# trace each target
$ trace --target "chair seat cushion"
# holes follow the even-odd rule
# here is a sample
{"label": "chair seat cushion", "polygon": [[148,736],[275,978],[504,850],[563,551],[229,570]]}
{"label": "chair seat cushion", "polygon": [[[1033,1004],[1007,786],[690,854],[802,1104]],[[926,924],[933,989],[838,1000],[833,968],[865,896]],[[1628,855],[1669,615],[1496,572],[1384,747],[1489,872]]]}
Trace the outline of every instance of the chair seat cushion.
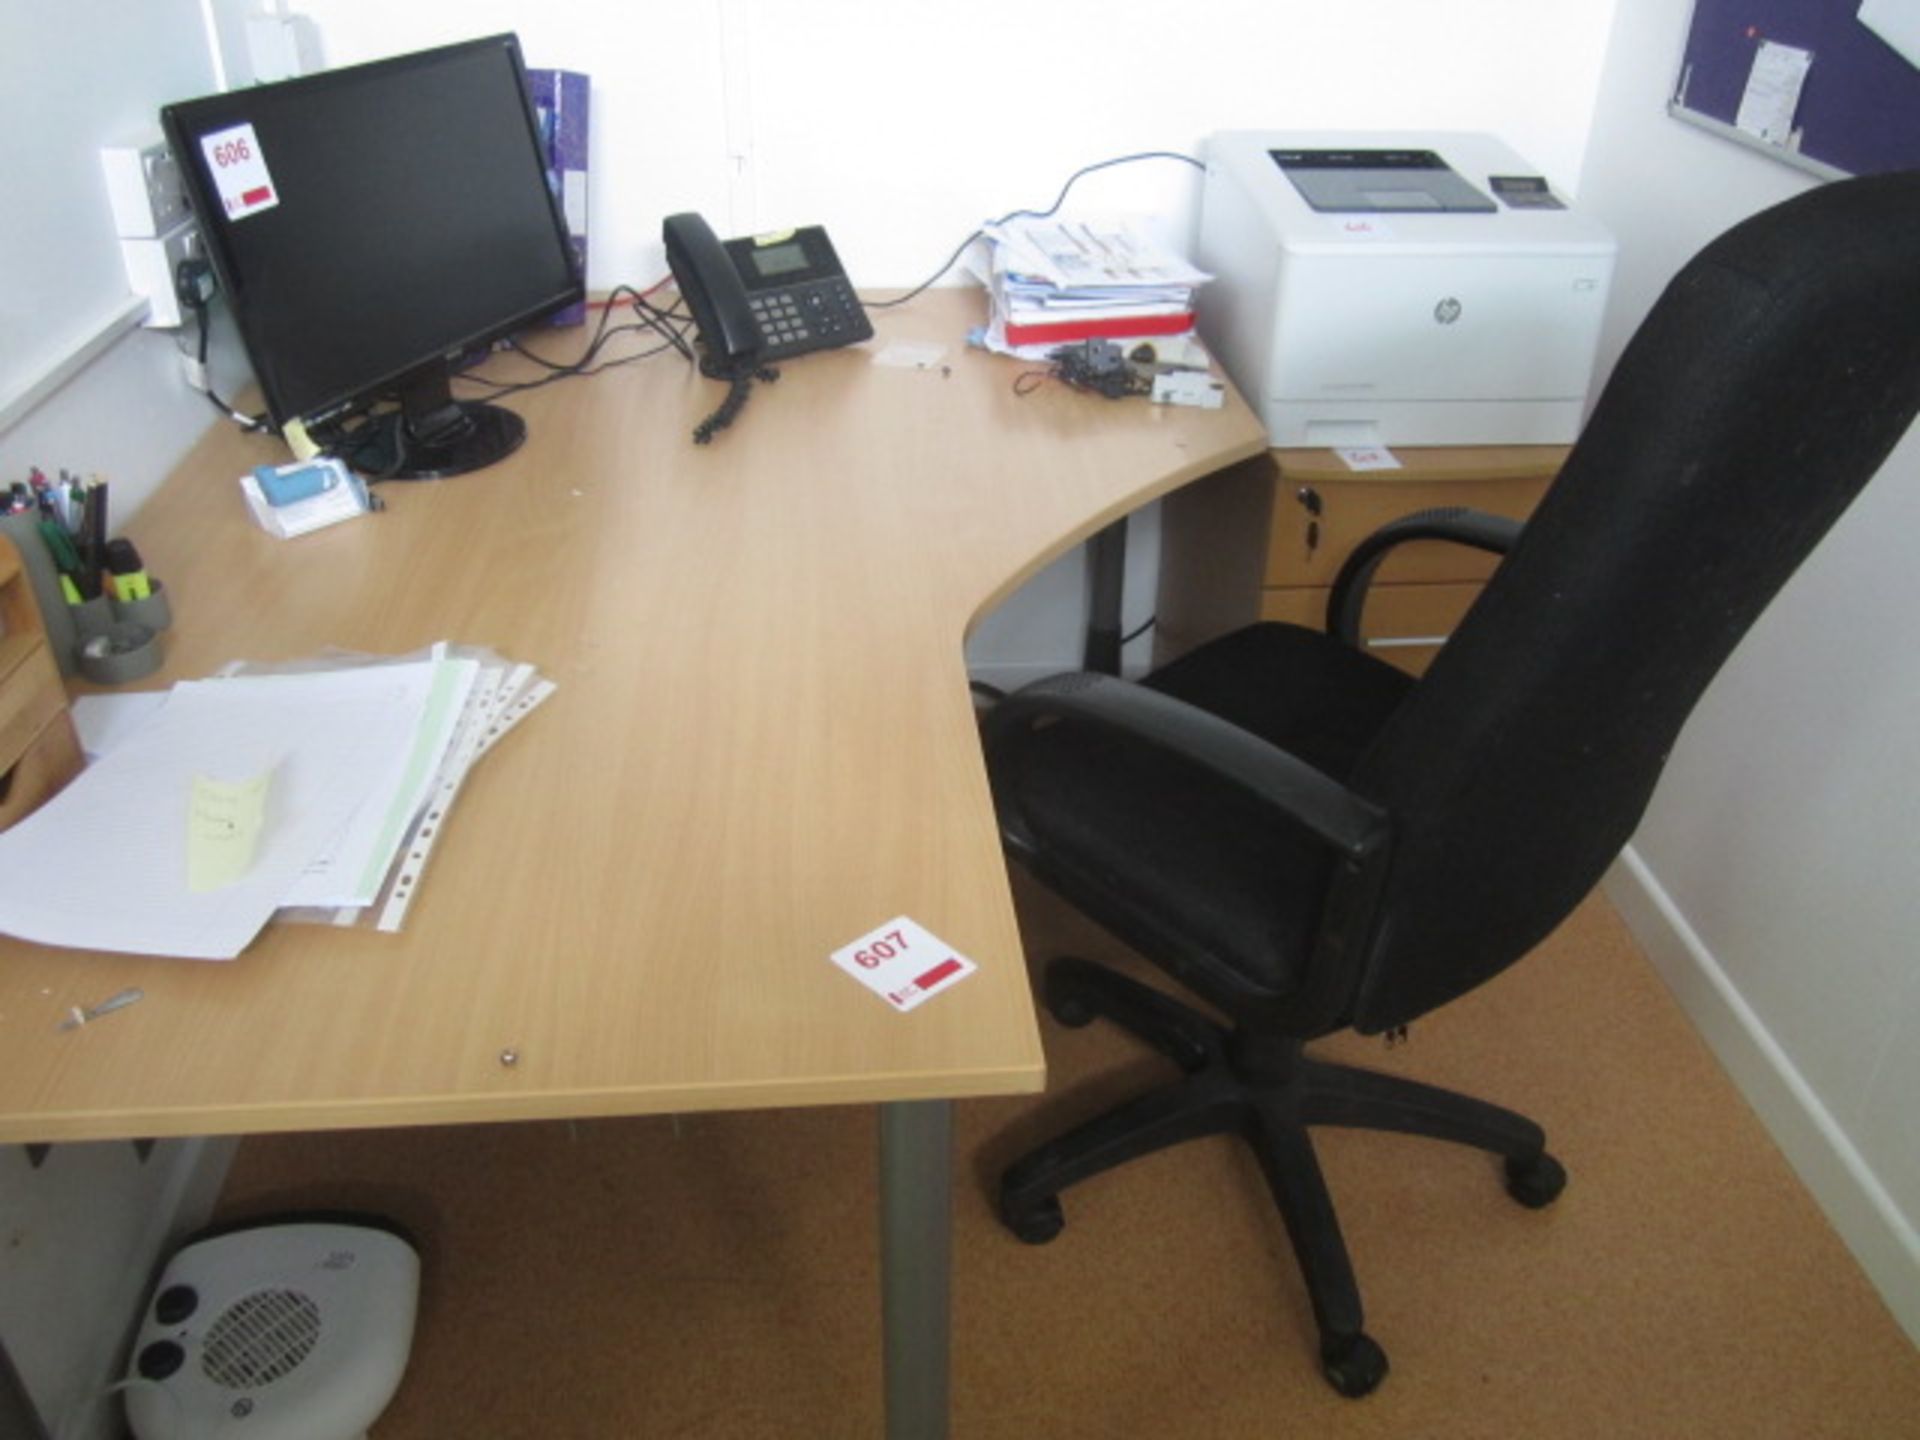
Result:
{"label": "chair seat cushion", "polygon": [[[1264,804],[1154,747],[1071,722],[1041,727],[1024,740],[1020,761],[996,781],[1019,786],[1024,815],[1038,843],[1030,862],[1041,877],[1199,994],[1226,1008],[1284,998],[1297,987],[1314,933],[1330,860],[1318,842]],[[1146,684],[1237,724],[1342,780],[1357,757],[1413,685],[1408,676],[1315,632],[1288,625],[1260,624],[1212,641],[1147,679]]]}

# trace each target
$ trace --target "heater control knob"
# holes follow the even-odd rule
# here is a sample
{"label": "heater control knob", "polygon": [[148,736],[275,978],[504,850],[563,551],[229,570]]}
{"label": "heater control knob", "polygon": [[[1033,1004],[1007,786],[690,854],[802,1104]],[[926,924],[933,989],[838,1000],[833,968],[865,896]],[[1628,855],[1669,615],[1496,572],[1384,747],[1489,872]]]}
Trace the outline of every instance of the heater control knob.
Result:
{"label": "heater control knob", "polygon": [[154,1381],[164,1380],[176,1372],[185,1361],[185,1352],[181,1346],[171,1341],[158,1341],[147,1346],[140,1352],[137,1364],[138,1372],[143,1378]]}
{"label": "heater control knob", "polygon": [[191,1316],[198,1307],[198,1294],[190,1285],[178,1284],[167,1287],[157,1296],[154,1309],[155,1317],[162,1325],[173,1325],[181,1323]]}

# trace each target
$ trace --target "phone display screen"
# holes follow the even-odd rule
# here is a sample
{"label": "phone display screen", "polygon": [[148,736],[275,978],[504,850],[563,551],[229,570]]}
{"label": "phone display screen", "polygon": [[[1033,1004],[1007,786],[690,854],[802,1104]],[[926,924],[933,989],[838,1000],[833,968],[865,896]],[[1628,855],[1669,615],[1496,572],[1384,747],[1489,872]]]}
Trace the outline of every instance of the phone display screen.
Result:
{"label": "phone display screen", "polygon": [[809,266],[809,260],[803,246],[797,242],[789,242],[767,247],[755,247],[751,252],[752,261],[759,274],[765,278],[773,278],[806,270]]}

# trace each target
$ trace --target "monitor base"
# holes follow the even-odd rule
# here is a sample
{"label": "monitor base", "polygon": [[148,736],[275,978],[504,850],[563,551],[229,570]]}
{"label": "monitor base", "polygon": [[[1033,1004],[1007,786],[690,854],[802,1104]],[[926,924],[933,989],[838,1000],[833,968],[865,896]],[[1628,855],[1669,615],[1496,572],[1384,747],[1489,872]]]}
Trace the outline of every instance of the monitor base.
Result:
{"label": "monitor base", "polygon": [[368,417],[365,430],[347,458],[353,468],[373,481],[442,479],[468,473],[501,461],[520,447],[528,433],[524,419],[510,410],[486,402],[462,401],[457,403],[457,416],[424,438],[412,432],[401,409]]}

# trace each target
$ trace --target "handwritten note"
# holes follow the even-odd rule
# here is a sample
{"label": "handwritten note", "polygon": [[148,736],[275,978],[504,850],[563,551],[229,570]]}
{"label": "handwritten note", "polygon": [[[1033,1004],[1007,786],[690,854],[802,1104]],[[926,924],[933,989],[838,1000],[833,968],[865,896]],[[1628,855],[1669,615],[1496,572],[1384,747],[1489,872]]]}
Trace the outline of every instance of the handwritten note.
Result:
{"label": "handwritten note", "polygon": [[188,889],[194,893],[203,893],[230,885],[242,878],[252,866],[263,830],[271,771],[237,782],[194,776],[188,804]]}

